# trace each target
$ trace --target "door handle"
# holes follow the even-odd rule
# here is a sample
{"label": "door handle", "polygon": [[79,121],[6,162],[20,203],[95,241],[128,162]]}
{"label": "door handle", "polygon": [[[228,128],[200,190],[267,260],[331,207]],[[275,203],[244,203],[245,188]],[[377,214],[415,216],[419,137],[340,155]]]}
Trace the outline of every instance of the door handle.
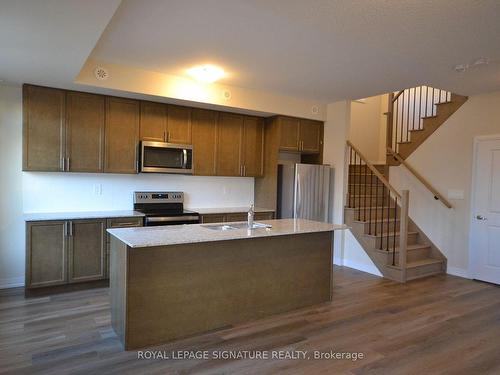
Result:
{"label": "door handle", "polygon": [[487,220],[487,218],[481,215],[477,215],[476,218],[478,220],[483,221]]}

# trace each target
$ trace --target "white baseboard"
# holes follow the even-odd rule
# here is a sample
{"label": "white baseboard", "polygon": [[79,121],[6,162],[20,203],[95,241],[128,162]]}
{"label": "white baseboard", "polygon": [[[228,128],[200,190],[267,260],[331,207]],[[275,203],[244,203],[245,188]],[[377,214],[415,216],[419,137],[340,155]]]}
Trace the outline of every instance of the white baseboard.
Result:
{"label": "white baseboard", "polygon": [[378,270],[378,269],[373,266],[365,264],[354,262],[350,260],[344,258],[343,262],[343,266],[344,266],[362,271],[376,276],[382,277],[382,275]]}
{"label": "white baseboard", "polygon": [[460,268],[452,267],[448,266],[447,269],[447,274],[469,279],[473,279],[472,278],[469,273],[468,270]]}
{"label": "white baseboard", "polygon": [[0,289],[4,289],[18,287],[23,287],[25,284],[25,278],[23,277],[18,277],[14,278],[10,278],[0,279]]}

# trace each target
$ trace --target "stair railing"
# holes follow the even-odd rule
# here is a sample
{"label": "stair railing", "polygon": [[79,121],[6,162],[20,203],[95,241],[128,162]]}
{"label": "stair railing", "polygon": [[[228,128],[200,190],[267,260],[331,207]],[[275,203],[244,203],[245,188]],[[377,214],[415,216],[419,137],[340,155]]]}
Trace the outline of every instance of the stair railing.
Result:
{"label": "stair railing", "polygon": [[[347,140],[346,155],[346,163],[348,167],[348,185],[346,201],[348,207],[357,209],[355,213],[355,220],[368,222],[368,235],[380,236],[379,249],[392,253],[392,265],[401,267],[402,274],[402,282],[406,281],[406,268],[409,201],[409,191],[405,190],[400,193],[393,187],[383,175],[351,142]],[[397,244],[396,233],[399,228],[399,247]],[[399,252],[398,263],[396,259],[396,252]]]}
{"label": "stair railing", "polygon": [[401,91],[389,94],[387,118],[387,147],[399,153],[399,144],[402,142],[409,142],[411,131],[419,130],[423,130],[423,120],[426,118],[436,116],[436,104],[451,101],[451,92],[426,86],[419,86],[402,90]]}

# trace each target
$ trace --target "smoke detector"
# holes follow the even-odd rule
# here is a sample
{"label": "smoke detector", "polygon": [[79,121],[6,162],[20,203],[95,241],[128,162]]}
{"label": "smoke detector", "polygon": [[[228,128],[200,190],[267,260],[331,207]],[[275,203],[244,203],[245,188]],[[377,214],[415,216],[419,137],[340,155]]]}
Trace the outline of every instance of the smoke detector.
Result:
{"label": "smoke detector", "polygon": [[99,66],[94,69],[94,75],[96,79],[101,81],[106,80],[109,78],[109,73],[107,69]]}
{"label": "smoke detector", "polygon": [[228,90],[223,90],[223,96],[225,100],[230,100],[232,96],[231,92]]}

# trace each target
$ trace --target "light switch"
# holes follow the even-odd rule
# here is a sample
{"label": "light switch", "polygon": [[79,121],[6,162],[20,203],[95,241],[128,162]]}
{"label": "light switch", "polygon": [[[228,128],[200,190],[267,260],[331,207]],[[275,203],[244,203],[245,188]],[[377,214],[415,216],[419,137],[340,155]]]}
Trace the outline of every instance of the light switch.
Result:
{"label": "light switch", "polygon": [[449,199],[462,200],[464,199],[464,192],[463,190],[449,189],[447,194]]}

